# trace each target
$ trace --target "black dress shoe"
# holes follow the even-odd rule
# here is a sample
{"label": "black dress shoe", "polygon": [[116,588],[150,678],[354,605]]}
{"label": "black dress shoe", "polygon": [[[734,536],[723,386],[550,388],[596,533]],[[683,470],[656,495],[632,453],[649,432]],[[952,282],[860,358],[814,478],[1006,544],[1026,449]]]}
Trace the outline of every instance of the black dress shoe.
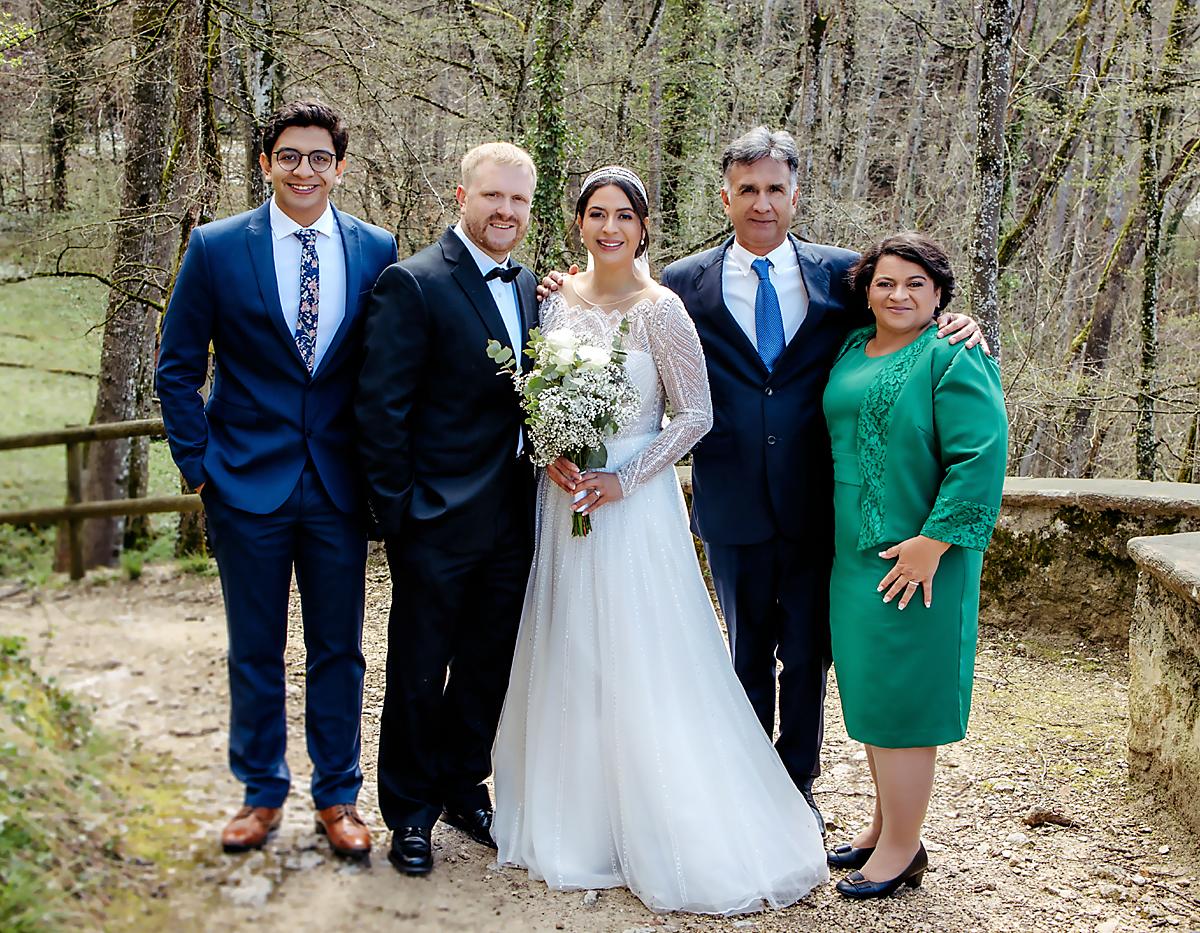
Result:
{"label": "black dress shoe", "polygon": [[431,872],[433,864],[430,829],[422,827],[406,827],[393,833],[388,858],[392,865],[401,873],[411,875],[424,875]]}
{"label": "black dress shoe", "polygon": [[442,821],[458,829],[463,832],[476,842],[492,849],[498,849],[493,837],[491,832],[494,815],[492,808],[484,808],[468,811],[458,811],[447,808],[441,816]]}
{"label": "black dress shoe", "polygon": [[837,883],[836,889],[841,895],[854,899],[882,898],[890,895],[903,885],[915,888],[920,885],[924,874],[928,867],[928,857],[922,843],[920,848],[907,868],[898,876],[887,881],[877,882],[869,881],[858,871],[851,872],[847,877]]}
{"label": "black dress shoe", "polygon": [[814,816],[819,832],[823,838],[826,834],[826,826],[822,815],[816,803],[811,786],[802,786],[799,788]]}
{"label": "black dress shoe", "polygon": [[875,850],[875,847],[866,847],[858,848],[851,845],[841,845],[827,851],[827,863],[831,868],[846,869],[861,869]]}

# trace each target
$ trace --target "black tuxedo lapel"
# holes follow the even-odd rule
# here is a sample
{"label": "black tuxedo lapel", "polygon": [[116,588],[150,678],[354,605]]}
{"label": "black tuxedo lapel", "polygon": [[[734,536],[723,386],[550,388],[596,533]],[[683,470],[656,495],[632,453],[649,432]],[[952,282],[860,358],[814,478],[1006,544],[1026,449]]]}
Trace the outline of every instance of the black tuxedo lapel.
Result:
{"label": "black tuxedo lapel", "polygon": [[453,229],[448,227],[440,242],[444,258],[452,267],[451,275],[468,298],[475,312],[480,318],[490,336],[507,347],[511,339],[495,301],[474,259]]}
{"label": "black tuxedo lapel", "polygon": [[731,345],[739,349],[743,354],[764,376],[768,372],[757,350],[725,304],[723,290],[723,268],[728,249],[734,240],[731,236],[718,250],[712,262],[701,268],[696,285],[701,307],[707,310],[715,327],[724,334]]}
{"label": "black tuxedo lapel", "polygon": [[285,320],[280,302],[274,263],[273,244],[268,202],[253,213],[247,226],[247,243],[262,302],[268,316],[294,359],[300,366],[305,367],[293,334],[289,329]]}
{"label": "black tuxedo lapel", "polygon": [[528,345],[530,331],[538,325],[538,309],[536,297],[536,278],[526,269],[518,277],[515,283],[522,330],[522,347],[517,352],[522,370],[527,371],[532,365],[533,361],[522,352]]}
{"label": "black tuxedo lapel", "polygon": [[332,360],[358,313],[358,302],[361,268],[361,244],[358,227],[353,219],[341,214],[334,209],[335,216],[341,235],[345,266],[345,308],[343,318],[322,358],[322,362],[315,374],[319,376],[324,369],[325,362]]}

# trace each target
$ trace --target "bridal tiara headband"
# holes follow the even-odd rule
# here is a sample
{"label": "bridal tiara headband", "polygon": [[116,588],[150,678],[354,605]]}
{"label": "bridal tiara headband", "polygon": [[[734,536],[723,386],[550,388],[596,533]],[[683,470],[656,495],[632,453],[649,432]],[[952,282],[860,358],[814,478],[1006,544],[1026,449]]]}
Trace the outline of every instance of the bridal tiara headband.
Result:
{"label": "bridal tiara headband", "polygon": [[625,181],[633,185],[647,205],[649,201],[646,189],[640,178],[630,169],[617,165],[608,165],[591,172],[585,179],[581,190],[586,190],[596,181],[606,179],[613,179]]}

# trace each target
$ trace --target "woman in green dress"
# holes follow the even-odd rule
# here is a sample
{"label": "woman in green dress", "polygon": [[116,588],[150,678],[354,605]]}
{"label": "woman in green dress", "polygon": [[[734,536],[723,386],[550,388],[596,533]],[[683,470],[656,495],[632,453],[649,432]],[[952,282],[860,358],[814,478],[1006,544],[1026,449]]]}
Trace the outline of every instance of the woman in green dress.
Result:
{"label": "woman in green dress", "polygon": [[887,238],[866,251],[850,273],[853,291],[874,313],[876,324],[850,334],[832,371],[823,402],[834,455],[835,554],[831,580],[832,652],[847,732],[865,745],[877,796],[873,820],[851,843],[829,852],[830,866],[855,869],[836,886],[843,895],[859,898],[886,896],[904,884],[918,886],[929,862],[919,836],[933,786],[936,746],[964,738],[970,707],[982,559],[999,511],[1006,460],[1007,426],[998,365],[983,352],[937,340],[933,319],[953,297],[954,278],[946,252],[927,236],[908,233]]}

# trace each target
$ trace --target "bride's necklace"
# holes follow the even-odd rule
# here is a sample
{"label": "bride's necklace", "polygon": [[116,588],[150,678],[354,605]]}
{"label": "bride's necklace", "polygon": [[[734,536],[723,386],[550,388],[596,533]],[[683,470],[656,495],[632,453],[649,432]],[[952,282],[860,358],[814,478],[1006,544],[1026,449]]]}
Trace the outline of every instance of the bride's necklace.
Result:
{"label": "bride's necklace", "polygon": [[594,300],[582,290],[576,282],[572,282],[572,287],[576,295],[591,307],[615,309],[619,308],[649,290],[650,286],[640,285],[634,290],[607,302],[602,302]]}

